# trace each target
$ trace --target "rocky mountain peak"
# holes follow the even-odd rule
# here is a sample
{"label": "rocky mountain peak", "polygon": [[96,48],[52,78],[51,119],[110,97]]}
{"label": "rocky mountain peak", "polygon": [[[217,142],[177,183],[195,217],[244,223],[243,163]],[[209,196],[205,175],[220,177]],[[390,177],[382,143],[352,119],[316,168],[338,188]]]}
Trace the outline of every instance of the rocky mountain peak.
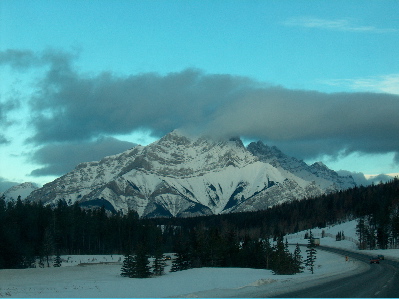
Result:
{"label": "rocky mountain peak", "polygon": [[313,167],[315,169],[323,170],[327,170],[331,171],[323,162],[319,161],[320,162],[316,162],[311,165],[311,167]]}
{"label": "rocky mountain peak", "polygon": [[275,146],[269,146],[265,144],[261,141],[256,141],[258,142],[251,142],[247,147],[250,152],[259,157],[262,157],[263,160],[269,160],[267,161],[278,159],[286,158],[287,156],[280,150]]}
{"label": "rocky mountain peak", "polygon": [[174,145],[181,146],[189,146],[192,140],[181,131],[176,129],[172,131],[163,137],[157,142],[156,143],[160,144],[164,144],[173,143]]}
{"label": "rocky mountain peak", "polygon": [[64,200],[69,204],[76,202],[85,207],[92,207],[105,204],[112,211],[126,212],[130,209],[137,211],[141,217],[178,217],[215,214],[263,209],[282,202],[299,198],[315,196],[341,188],[345,188],[351,183],[312,167],[301,161],[283,154],[278,148],[267,146],[261,142],[251,143],[246,149],[240,139],[236,137],[228,139],[214,139],[206,137],[191,137],[175,129],[161,139],[146,146],[139,146],[117,155],[107,157],[97,162],[82,163],[71,172],[31,193],[29,200],[40,200],[47,204],[54,205],[59,199]]}
{"label": "rocky mountain peak", "polygon": [[245,147],[241,139],[239,138],[241,137],[232,137],[228,140],[235,143],[236,145],[237,146],[242,148],[246,148]]}

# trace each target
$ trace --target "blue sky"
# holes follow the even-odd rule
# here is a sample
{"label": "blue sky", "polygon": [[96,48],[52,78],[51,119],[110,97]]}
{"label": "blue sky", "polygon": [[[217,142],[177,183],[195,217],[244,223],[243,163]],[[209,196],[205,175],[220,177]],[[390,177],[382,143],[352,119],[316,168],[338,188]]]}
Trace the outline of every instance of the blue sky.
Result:
{"label": "blue sky", "polygon": [[332,169],[374,174],[399,172],[399,34],[399,1],[393,1],[87,1],[34,1],[2,0],[0,5],[0,184],[31,181],[43,184],[73,169],[78,162],[93,160],[128,149],[135,143],[146,145],[177,127],[197,133],[213,133],[217,135],[239,135],[246,140],[263,140],[266,144],[276,145],[285,152],[310,163],[321,160]]}

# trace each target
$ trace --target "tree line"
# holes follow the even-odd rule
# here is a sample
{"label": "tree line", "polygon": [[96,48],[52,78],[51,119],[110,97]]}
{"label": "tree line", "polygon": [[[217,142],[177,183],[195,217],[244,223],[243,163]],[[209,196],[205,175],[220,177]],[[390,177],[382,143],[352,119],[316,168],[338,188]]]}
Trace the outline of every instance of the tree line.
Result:
{"label": "tree line", "polygon": [[284,235],[340,222],[360,218],[359,241],[366,248],[385,248],[399,244],[399,179],[394,179],[388,183],[354,188],[323,196],[289,202],[261,211],[186,218],[173,218],[141,219],[135,211],[130,211],[125,215],[107,212],[104,207],[92,210],[82,208],[76,203],[70,206],[64,201],[60,200],[55,207],[44,206],[41,202],[30,202],[18,200],[14,202],[5,202],[4,198],[0,198],[0,268],[22,268],[34,266],[36,260],[40,260],[40,265],[48,265],[48,256],[67,254],[132,254],[141,250],[152,257],[164,252],[174,252],[188,255],[180,267],[223,266],[243,266],[255,267],[266,264],[269,269],[274,269],[272,260],[278,260],[278,248],[272,248],[264,241],[273,238],[276,242],[283,239]]}
{"label": "tree line", "polygon": [[49,256],[57,255],[88,254],[123,254],[131,250],[136,250],[138,244],[146,244],[151,255],[159,246],[163,246],[163,242],[159,242],[162,236],[161,228],[148,222],[143,223],[136,212],[130,210],[126,215],[116,214],[108,214],[104,208],[89,210],[81,208],[77,203],[71,206],[67,205],[65,201],[59,201],[56,207],[45,206],[40,202],[15,201],[6,203],[4,199],[0,199],[0,268],[20,268],[33,267],[38,259],[40,265],[48,266]]}
{"label": "tree line", "polygon": [[[268,239],[260,240],[262,239],[255,240],[248,238],[240,241],[232,231],[224,235],[219,234],[218,230],[213,230],[208,232],[197,230],[191,233],[188,239],[184,240],[180,234],[177,239],[180,245],[175,247],[175,257],[172,261],[172,265],[170,271],[174,272],[203,267],[234,267],[264,269],[272,270],[275,274],[282,275],[290,275],[302,272],[306,265],[313,274],[313,269],[316,255],[316,251],[313,247],[309,249],[310,255],[304,262],[298,243],[293,254],[288,249],[288,242],[284,244],[282,238],[279,238],[274,246],[271,245]],[[162,254],[156,254],[152,259],[152,266],[149,259],[150,255],[146,253],[144,247],[140,246],[134,254],[126,254],[121,271],[122,276],[133,278],[145,278],[163,275],[165,270],[165,261]]]}

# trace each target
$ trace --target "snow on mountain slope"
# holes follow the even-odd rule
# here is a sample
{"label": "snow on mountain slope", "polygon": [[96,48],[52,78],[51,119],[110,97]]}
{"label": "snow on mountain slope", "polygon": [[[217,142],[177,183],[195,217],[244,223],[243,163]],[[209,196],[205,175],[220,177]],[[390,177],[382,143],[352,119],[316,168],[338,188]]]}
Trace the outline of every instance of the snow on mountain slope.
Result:
{"label": "snow on mountain slope", "polygon": [[8,201],[13,201],[17,200],[20,195],[21,199],[22,200],[23,200],[28,197],[30,193],[34,190],[38,189],[38,187],[34,184],[30,182],[26,182],[12,187],[5,191],[2,195],[4,195],[6,203]]}
{"label": "snow on mountain slope", "polygon": [[[120,154],[107,157],[97,162],[81,163],[71,172],[33,192],[29,198],[31,200],[41,200],[47,204],[54,204],[61,199],[72,205],[76,200],[82,206],[90,207],[104,205],[108,210],[126,212],[130,209],[136,210],[143,217],[204,215],[263,209],[275,204],[294,199],[319,195],[333,189],[341,189],[338,181],[329,181],[327,177],[328,169],[320,166],[320,171],[316,167],[304,165],[300,171],[293,171],[300,168],[294,165],[297,160],[292,159],[264,161],[264,157],[246,148],[238,138],[227,140],[216,140],[204,137],[190,138],[178,131],[174,131],[148,146],[138,146]],[[330,176],[335,178],[334,171]]]}
{"label": "snow on mountain slope", "polygon": [[351,176],[340,176],[321,162],[317,162],[309,166],[303,161],[286,155],[280,151],[277,147],[273,146],[271,147],[264,144],[260,141],[256,142],[253,142],[248,145],[248,150],[262,161],[270,164],[279,169],[284,169],[307,181],[315,181],[317,186],[329,192],[355,187],[355,182]]}

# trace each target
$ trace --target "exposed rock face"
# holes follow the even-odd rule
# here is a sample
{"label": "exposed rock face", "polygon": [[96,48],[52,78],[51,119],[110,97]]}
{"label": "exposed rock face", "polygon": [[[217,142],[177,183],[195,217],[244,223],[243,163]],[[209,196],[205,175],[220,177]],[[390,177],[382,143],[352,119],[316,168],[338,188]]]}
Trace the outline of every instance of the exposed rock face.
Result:
{"label": "exposed rock face", "polygon": [[350,178],[339,177],[336,173],[319,164],[310,166],[305,163],[286,156],[277,149],[268,147],[261,143],[257,143],[246,148],[239,139],[223,140],[215,140],[203,137],[192,139],[177,131],[173,131],[159,140],[147,146],[138,146],[120,154],[107,157],[97,162],[80,163],[74,170],[39,189],[31,193],[30,200],[41,200],[47,204],[54,204],[61,199],[72,205],[77,200],[83,207],[102,206],[112,211],[120,211],[125,213],[130,209],[136,210],[141,217],[175,216],[179,217],[225,213],[236,211],[249,211],[263,209],[281,202],[313,196],[339,189],[350,188]]}

